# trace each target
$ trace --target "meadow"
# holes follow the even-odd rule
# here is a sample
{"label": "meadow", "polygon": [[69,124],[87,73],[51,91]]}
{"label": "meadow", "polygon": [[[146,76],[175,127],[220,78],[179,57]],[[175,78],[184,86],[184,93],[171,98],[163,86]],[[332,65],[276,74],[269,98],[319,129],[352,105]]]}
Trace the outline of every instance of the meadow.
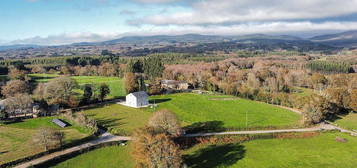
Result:
{"label": "meadow", "polygon": [[98,123],[108,128],[112,133],[129,135],[135,128],[144,126],[153,112],[162,109],[169,109],[177,115],[182,124],[187,130],[196,131],[212,132],[213,131],[223,131],[227,129],[238,129],[272,127],[274,128],[293,127],[297,127],[299,122],[300,116],[294,112],[271,105],[259,102],[222,95],[202,95],[190,93],[184,93],[180,94],[176,94],[156,96],[150,96],[150,102],[156,104],[157,108],[147,108],[137,109],[115,104],[84,110],[85,114],[96,119]]}
{"label": "meadow", "polygon": [[61,128],[51,122],[54,117],[42,117],[44,118],[29,119],[22,122],[15,123],[11,124],[5,124],[0,126],[0,164],[12,161],[18,159],[36,154],[44,151],[42,147],[40,147],[33,143],[33,138],[38,130],[41,128],[46,127],[57,129],[64,132],[65,135],[64,144],[69,144],[89,136],[90,132],[84,128],[74,125],[64,128]]}
{"label": "meadow", "polygon": [[354,113],[353,112],[349,113],[350,114],[344,116],[340,116],[340,119],[337,119],[334,123],[343,128],[351,130],[357,130],[357,113]]}
{"label": "meadow", "polygon": [[106,168],[112,167],[121,168],[133,168],[134,166],[134,162],[130,155],[130,147],[126,146],[111,146],[107,147],[104,147],[78,156],[70,159],[57,165],[53,166],[53,168],[101,168],[99,167]]}
{"label": "meadow", "polygon": [[[291,139],[263,139],[250,141],[242,143],[216,144],[215,145],[199,144],[182,152],[185,164],[190,168],[207,168],[211,167],[230,168],[246,167],[253,168],[284,168],[288,167],[301,168],[318,168],[322,167],[327,168],[351,168],[357,166],[357,155],[355,151],[357,150],[357,138],[341,133],[322,133],[314,137]],[[134,167],[133,160],[130,156],[130,145],[128,146],[112,146],[94,150],[70,159],[54,166],[60,168],[73,168],[86,167],[91,168],[99,167],[128,168]],[[336,137],[346,138],[347,142],[336,142]]]}
{"label": "meadow", "polygon": [[219,129],[219,127],[237,129],[268,127],[289,127],[298,126],[298,123],[300,116],[294,112],[264,103],[230,96],[224,95],[184,93],[180,94],[175,94],[155,96],[150,97],[151,103],[158,102],[158,109],[168,109],[176,113],[178,117],[183,123],[186,126],[196,126],[198,123],[215,126]]}
{"label": "meadow", "polygon": [[[78,84],[80,86],[84,86],[82,85],[89,84],[98,85],[102,83],[106,83],[109,87],[111,92],[107,97],[108,99],[117,98],[124,96],[125,96],[125,90],[124,88],[122,79],[121,79],[117,77],[113,77],[95,76],[71,76],[71,78],[75,80]],[[30,74],[29,76],[37,82],[47,82],[54,78],[59,77],[59,75],[55,74]]]}

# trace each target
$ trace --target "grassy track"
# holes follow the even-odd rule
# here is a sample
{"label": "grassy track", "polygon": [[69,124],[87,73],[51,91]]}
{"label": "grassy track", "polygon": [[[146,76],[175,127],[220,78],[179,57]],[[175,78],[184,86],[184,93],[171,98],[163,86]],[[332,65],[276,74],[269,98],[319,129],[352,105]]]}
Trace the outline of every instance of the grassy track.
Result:
{"label": "grassy track", "polygon": [[[125,96],[125,91],[122,83],[122,79],[121,79],[117,77],[112,77],[94,76],[71,76],[72,79],[76,80],[79,85],[81,86],[85,84],[89,84],[98,85],[102,83],[106,83],[110,88],[111,92],[108,96],[108,98],[115,98]],[[30,74],[30,78],[31,76],[35,81],[40,82],[47,82],[52,79],[59,76],[60,75],[52,74]]]}
{"label": "grassy track", "polygon": [[[258,168],[322,168],[352,168],[357,166],[357,139],[346,134],[336,133],[325,133],[311,138],[301,139],[275,139],[255,140],[238,144],[198,145],[185,151],[183,151],[185,162],[191,168],[237,168],[241,167]],[[84,167],[93,168],[97,167],[128,168],[134,167],[132,158],[130,158],[130,147],[124,147],[114,146],[95,150],[85,154],[80,155],[76,157],[54,166],[60,168],[77,168]],[[335,137],[342,137],[348,140],[346,143],[336,142]]]}
{"label": "grassy track", "polygon": [[64,143],[67,144],[80,139],[87,137],[89,134],[89,132],[82,128],[78,126],[72,126],[64,128],[65,129],[60,128],[51,122],[54,117],[43,117],[45,118],[30,119],[22,122],[6,125],[0,126],[0,164],[11,161],[28,156],[41,152],[44,150],[33,143],[32,138],[36,133],[37,130],[42,127],[49,127],[61,130],[65,133],[65,138]]}

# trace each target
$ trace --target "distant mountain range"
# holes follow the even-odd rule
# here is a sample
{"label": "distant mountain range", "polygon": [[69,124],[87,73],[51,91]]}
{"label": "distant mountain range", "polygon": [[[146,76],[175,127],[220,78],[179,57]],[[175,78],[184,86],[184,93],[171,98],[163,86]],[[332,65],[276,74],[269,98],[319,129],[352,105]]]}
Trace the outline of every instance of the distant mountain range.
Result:
{"label": "distant mountain range", "polygon": [[[341,33],[324,35],[317,36],[307,39],[286,35],[276,35],[256,34],[237,36],[204,35],[196,34],[174,35],[173,36],[167,35],[145,36],[128,36],[120,38],[107,41],[99,42],[88,42],[74,43],[66,46],[98,45],[104,45],[127,44],[161,44],[184,43],[210,43],[229,42],[252,43],[258,43],[271,46],[272,45],[279,44],[280,45],[294,47],[302,45],[305,47],[309,45],[320,48],[326,48],[327,45],[333,48],[338,48],[345,47],[352,48],[357,47],[357,30],[353,31],[349,31]],[[44,47],[46,46],[30,45],[11,45],[7,46],[0,46],[0,50],[32,48]]]}
{"label": "distant mountain range", "polygon": [[340,47],[346,47],[350,48],[353,47],[357,47],[357,30],[353,30],[355,31],[349,31],[335,34],[323,35],[310,38],[311,41],[318,43],[326,44],[328,45]]}
{"label": "distant mountain range", "polygon": [[40,47],[39,45],[25,44],[16,44],[14,45],[8,45],[0,46],[0,51],[4,50],[15,49],[31,48],[36,48]]}

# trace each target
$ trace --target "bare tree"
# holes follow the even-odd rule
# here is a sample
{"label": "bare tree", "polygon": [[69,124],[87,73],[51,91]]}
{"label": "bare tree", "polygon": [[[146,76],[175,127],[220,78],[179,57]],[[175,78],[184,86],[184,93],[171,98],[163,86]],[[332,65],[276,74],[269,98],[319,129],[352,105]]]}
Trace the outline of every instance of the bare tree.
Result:
{"label": "bare tree", "polygon": [[10,116],[14,116],[16,117],[17,115],[26,114],[32,112],[32,107],[33,101],[31,97],[27,94],[18,94],[13,97],[7,98],[4,103],[5,109],[5,110]]}
{"label": "bare tree", "polygon": [[75,99],[74,96],[74,92],[73,90],[77,87],[77,83],[72,79],[68,77],[59,77],[52,80],[48,83],[46,84],[46,88],[44,93],[44,97],[46,100],[48,104],[59,104],[71,106],[75,106],[77,104]]}
{"label": "bare tree", "polygon": [[35,143],[43,147],[45,151],[50,150],[48,149],[55,148],[61,146],[64,138],[64,134],[61,132],[57,130],[50,128],[40,128],[33,138],[34,143]]}
{"label": "bare tree", "polygon": [[27,82],[19,80],[12,80],[8,82],[7,82],[5,86],[2,87],[2,91],[1,91],[4,96],[8,97],[12,97],[16,95],[17,94],[27,93],[29,90],[29,86]]}
{"label": "bare tree", "polygon": [[134,134],[133,149],[133,155],[137,163],[137,167],[144,168],[180,168],[182,162],[181,158],[181,154],[179,148],[171,139],[168,135],[161,133],[157,133],[154,128],[146,127],[136,131]]}
{"label": "bare tree", "polygon": [[165,109],[163,110],[161,110],[154,113],[153,116],[149,119],[148,126],[152,127],[158,130],[171,135],[173,136],[177,136],[181,134],[181,127],[176,115],[170,111]]}

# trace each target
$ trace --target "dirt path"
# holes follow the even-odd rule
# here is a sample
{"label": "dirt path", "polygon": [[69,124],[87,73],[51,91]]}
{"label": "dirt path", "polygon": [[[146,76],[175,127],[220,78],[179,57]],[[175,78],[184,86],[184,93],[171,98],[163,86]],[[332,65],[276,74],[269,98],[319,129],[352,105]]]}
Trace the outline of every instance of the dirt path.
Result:
{"label": "dirt path", "polygon": [[33,165],[37,165],[53,159],[60,156],[70,154],[74,152],[89,148],[103,143],[119,141],[124,141],[131,140],[131,137],[115,136],[109,133],[103,133],[98,139],[85,143],[84,144],[69,148],[62,151],[55,152],[36,159],[26,162],[16,166],[15,168],[25,168],[29,167]]}
{"label": "dirt path", "polygon": [[275,133],[279,133],[298,132],[310,132],[326,130],[335,130],[336,128],[328,124],[321,124],[318,126],[310,128],[294,129],[289,129],[271,130],[265,130],[247,131],[241,131],[223,132],[205,133],[187,134],[183,136],[185,137],[198,137],[205,136],[224,135],[233,135],[252,134],[258,134]]}

